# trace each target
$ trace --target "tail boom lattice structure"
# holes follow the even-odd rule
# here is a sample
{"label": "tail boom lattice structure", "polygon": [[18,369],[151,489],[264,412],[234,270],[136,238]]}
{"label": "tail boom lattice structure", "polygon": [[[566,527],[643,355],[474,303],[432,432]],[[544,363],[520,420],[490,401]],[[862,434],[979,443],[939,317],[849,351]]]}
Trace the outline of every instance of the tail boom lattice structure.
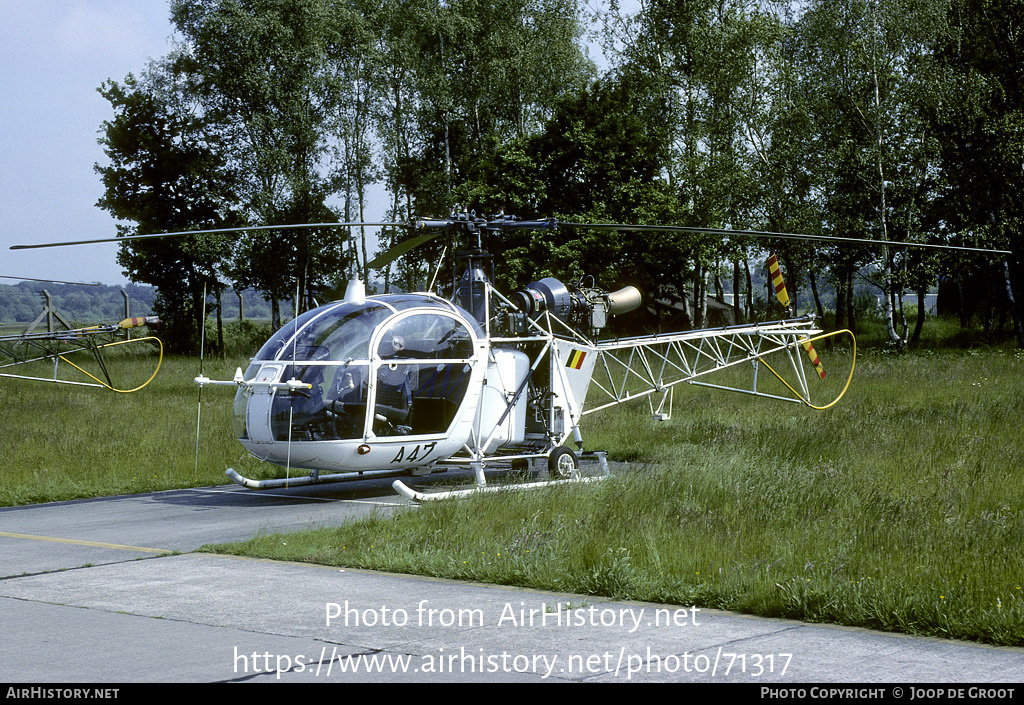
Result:
{"label": "tail boom lattice structure", "polygon": [[[52,376],[44,377],[6,372],[0,372],[0,377],[46,382],[77,386],[104,388],[118,393],[129,393],[142,389],[154,379],[160,368],[163,356],[162,342],[156,337],[149,336],[122,340],[117,337],[122,331],[156,322],[155,318],[126,319],[118,324],[110,324],[50,332],[31,333],[0,336],[0,371],[38,363],[50,362],[53,366]],[[154,371],[145,381],[131,388],[119,388],[109,372],[103,353],[122,346],[156,348],[157,357]],[[58,365],[62,362],[83,376],[84,380],[69,380],[58,377]],[[79,359],[83,357],[92,360],[94,370],[91,372],[71,359],[72,354]]]}
{"label": "tail boom lattice structure", "polygon": [[[600,342],[592,348],[598,357],[584,414],[654,394],[666,394],[675,386],[686,383],[805,404],[814,408],[828,408],[812,405],[804,352],[809,342],[848,332],[826,334],[815,326],[814,318],[806,318],[692,331],[668,335]],[[705,381],[704,377],[745,364],[750,364],[749,387]],[[794,396],[780,396],[758,387],[758,370],[762,362],[789,390]],[[789,381],[765,359],[770,355],[788,360]]]}

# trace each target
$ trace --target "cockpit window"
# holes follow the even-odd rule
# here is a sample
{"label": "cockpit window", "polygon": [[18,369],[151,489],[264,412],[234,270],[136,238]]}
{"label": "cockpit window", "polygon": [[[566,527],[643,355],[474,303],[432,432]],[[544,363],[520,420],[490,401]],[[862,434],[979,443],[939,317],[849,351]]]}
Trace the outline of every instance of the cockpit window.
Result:
{"label": "cockpit window", "polygon": [[436,314],[418,314],[398,321],[387,329],[380,340],[377,351],[380,358],[389,360],[400,359],[464,359],[472,356],[472,339],[466,326],[452,317]]}
{"label": "cockpit window", "polygon": [[387,306],[369,303],[362,305],[343,303],[326,306],[305,313],[280,329],[260,350],[256,359],[265,360],[311,360],[316,361],[358,359],[367,359],[369,355],[369,341],[375,326],[393,312]]}
{"label": "cockpit window", "polygon": [[416,312],[385,323],[376,343],[375,375],[376,379],[372,425],[373,435],[386,437],[443,433],[454,420],[465,395],[472,369],[468,362],[473,356],[473,337],[464,319],[442,313]]}
{"label": "cockpit window", "polygon": [[[304,385],[294,390],[277,389],[269,396],[255,395],[249,388],[240,388],[235,403],[236,429],[241,437],[260,441],[311,441],[360,438],[369,430],[376,436],[398,436],[443,433],[454,420],[468,387],[474,353],[473,340],[483,335],[477,322],[448,301],[422,295],[397,294],[373,296],[363,303],[337,302],[306,312],[282,328],[260,349],[245,377],[249,380],[262,373],[268,382],[298,381]],[[410,308],[425,309],[403,315]]]}
{"label": "cockpit window", "polygon": [[[255,360],[333,360],[366,359],[370,356],[369,341],[376,326],[391,314],[413,307],[432,307],[459,315],[462,322],[475,330],[477,337],[482,337],[483,333],[476,321],[447,301],[410,294],[393,294],[373,297],[362,304],[339,302],[330,304],[305,312],[278,330],[257,353]],[[429,357],[464,357],[470,354],[470,348],[455,348],[459,341],[470,340],[466,327],[444,339],[456,325],[453,319],[439,315],[418,322],[419,329],[413,333],[422,344],[437,348]],[[426,330],[431,325],[436,327],[435,331]],[[435,336],[433,343],[429,343],[429,336]],[[398,325],[406,325],[409,318]],[[446,354],[444,348],[455,354]]]}

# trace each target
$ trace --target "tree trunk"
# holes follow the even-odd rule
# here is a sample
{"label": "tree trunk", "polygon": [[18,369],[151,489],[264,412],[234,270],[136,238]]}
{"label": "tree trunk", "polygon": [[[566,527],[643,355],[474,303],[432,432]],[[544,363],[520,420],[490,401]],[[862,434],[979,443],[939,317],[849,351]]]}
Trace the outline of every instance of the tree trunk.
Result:
{"label": "tree trunk", "polygon": [[958,293],[958,312],[960,320],[960,327],[966,330],[969,326],[970,317],[972,312],[968,304],[967,298],[965,294],[965,283],[962,271],[958,271],[956,277]]}
{"label": "tree trunk", "polygon": [[740,323],[745,321],[740,301],[740,266],[739,257],[733,259],[733,275],[732,279],[733,285],[733,314],[735,323]]}
{"label": "tree trunk", "polygon": [[693,305],[692,324],[695,329],[700,329],[705,326],[706,294],[705,272],[700,262],[696,262],[692,281],[693,287]]}
{"label": "tree trunk", "polygon": [[847,326],[855,335],[857,332],[857,327],[856,312],[854,292],[854,272],[851,270],[845,273],[845,277],[844,286],[846,290]]}
{"label": "tree trunk", "polygon": [[[809,269],[808,276],[813,298],[814,299],[816,312],[818,319],[824,323],[824,311],[817,286],[816,282],[816,278],[813,271]],[[830,338],[828,342],[832,342]]]}
{"label": "tree trunk", "polygon": [[927,288],[922,287],[917,290],[918,309],[915,327],[910,340],[910,346],[914,347],[918,345],[920,340],[920,335],[922,331],[926,313],[926,300]]}
{"label": "tree trunk", "polygon": [[1009,304],[1013,322],[1015,336],[1017,341],[1018,347],[1024,348],[1024,324],[1021,319],[1021,311],[1019,310],[1015,295],[1009,259],[1004,260],[1004,274]]}
{"label": "tree trunk", "polygon": [[845,272],[835,280],[835,329],[840,330],[847,328],[852,329],[848,321],[847,314],[847,308],[845,278]]}
{"label": "tree trunk", "polygon": [[747,321],[752,320],[753,316],[753,295],[751,271],[750,269],[749,258],[745,258],[744,260],[746,292],[746,311]]}

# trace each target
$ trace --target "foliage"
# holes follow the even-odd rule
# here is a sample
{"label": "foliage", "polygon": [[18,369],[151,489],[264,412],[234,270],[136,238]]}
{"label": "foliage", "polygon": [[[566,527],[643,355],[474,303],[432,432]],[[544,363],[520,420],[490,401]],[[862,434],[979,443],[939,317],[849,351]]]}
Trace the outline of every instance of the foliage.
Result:
{"label": "foliage", "polygon": [[[681,215],[679,204],[660,172],[669,148],[669,133],[649,127],[664,123],[664,104],[643,83],[627,75],[607,75],[576,95],[567,96],[557,103],[542,132],[528,142],[516,156],[525,165],[532,155],[535,167],[509,168],[510,159],[498,164],[492,177],[494,192],[516,195],[501,202],[524,209],[528,216],[558,215],[572,222],[664,223],[677,221]],[[670,298],[682,288],[682,281],[688,270],[688,249],[676,238],[654,233],[594,231],[575,229],[503,242],[506,253],[503,258],[510,280],[519,286],[546,275],[574,279],[588,275],[608,289],[634,284],[650,299]]]}
{"label": "foliage", "polygon": [[[98,204],[120,220],[133,221],[137,225],[117,227],[122,235],[138,235],[231,225],[236,216],[223,204],[231,201],[230,176],[215,147],[206,139],[204,122],[175,108],[173,96],[163,92],[159,84],[162,69],[155,67],[142,81],[129,76],[124,83],[106,82],[99,91],[115,107],[116,117],[104,123],[102,142],[111,164],[97,167],[106,189]],[[191,350],[197,347],[202,291],[224,289],[217,275],[226,255],[222,238],[192,236],[179,238],[161,238],[122,245],[117,259],[132,280],[155,285],[159,291],[154,308],[163,321],[171,350]]]}
{"label": "foliage", "polygon": [[[1020,0],[988,0],[981,2],[950,0],[946,6],[946,28],[934,43],[935,70],[933,82],[933,101],[929,105],[929,125],[935,131],[940,152],[941,178],[935,197],[939,216],[947,227],[965,242],[988,242],[1014,251],[1003,267],[990,262],[974,262],[972,268],[950,272],[962,281],[973,272],[968,285],[987,291],[986,299],[1002,303],[1010,290],[1017,342],[1024,347],[1020,293],[1024,288],[1021,229],[1024,224],[1024,177],[1019,166],[1024,158],[1024,95],[1021,68],[1022,29],[1016,19],[1023,8]],[[994,281],[1006,281],[1006,287],[989,287]]]}
{"label": "foliage", "polygon": [[[576,95],[594,75],[593,67],[580,48],[580,4],[574,0],[505,0],[499,3],[459,0],[415,12],[409,30],[399,38],[408,51],[403,58],[410,70],[409,93],[404,98],[406,133],[399,159],[395,160],[395,188],[407,195],[407,209],[422,217],[445,217],[455,205],[489,216],[501,210],[523,216],[523,205],[538,205],[540,180],[536,173],[536,159],[527,149],[528,140],[540,130],[562,96]],[[419,248],[408,261],[437,262],[442,248],[451,249],[451,241],[443,240]]]}
{"label": "foliage", "polygon": [[[612,59],[599,78],[583,47],[583,5],[575,0],[457,0],[448,3],[348,0],[174,0],[171,13],[181,37],[177,49],[138,80],[104,84],[117,116],[105,126],[112,161],[104,206],[147,232],[235,222],[363,221],[367,187],[382,178],[391,197],[386,218],[444,217],[455,204],[488,216],[492,213],[762,230],[1019,249],[1021,222],[1019,29],[1012,19],[1021,0],[906,0],[645,2],[630,14],[611,1],[596,33]],[[884,319],[896,348],[908,345],[911,325],[899,306],[904,292],[926,292],[940,275],[958,280],[964,326],[973,312],[993,331],[1023,283],[1018,256],[1004,262],[918,254],[892,246],[830,247],[781,240],[748,242],[700,236],[644,237],[574,230],[504,239],[501,270],[515,286],[548,273],[568,279],[591,273],[605,286],[643,282],[650,298],[694,301],[691,324],[701,326],[705,298],[731,270],[737,297],[755,298],[746,281],[767,247],[781,257],[792,293],[809,288],[821,314],[824,287],[837,291],[836,326],[856,328],[855,286],[862,275],[885,293]],[[370,254],[366,228],[339,236],[331,231],[246,235],[228,258],[221,247],[187,239],[174,246],[131,245],[133,275],[161,282],[161,303],[193,320],[199,281],[257,287],[272,302],[338,289],[358,259],[363,279]],[[379,274],[384,287],[420,288],[453,242],[439,237]],[[378,244],[388,249],[404,236],[400,229],[383,229]]]}

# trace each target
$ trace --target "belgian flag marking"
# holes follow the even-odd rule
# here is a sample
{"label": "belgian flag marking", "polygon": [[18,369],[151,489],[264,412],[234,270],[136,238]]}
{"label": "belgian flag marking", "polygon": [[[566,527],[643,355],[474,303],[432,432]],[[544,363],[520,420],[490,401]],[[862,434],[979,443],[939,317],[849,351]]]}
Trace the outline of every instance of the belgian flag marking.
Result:
{"label": "belgian flag marking", "polygon": [[577,370],[581,369],[582,365],[587,353],[581,350],[576,350],[570,354],[566,364],[566,367]]}

